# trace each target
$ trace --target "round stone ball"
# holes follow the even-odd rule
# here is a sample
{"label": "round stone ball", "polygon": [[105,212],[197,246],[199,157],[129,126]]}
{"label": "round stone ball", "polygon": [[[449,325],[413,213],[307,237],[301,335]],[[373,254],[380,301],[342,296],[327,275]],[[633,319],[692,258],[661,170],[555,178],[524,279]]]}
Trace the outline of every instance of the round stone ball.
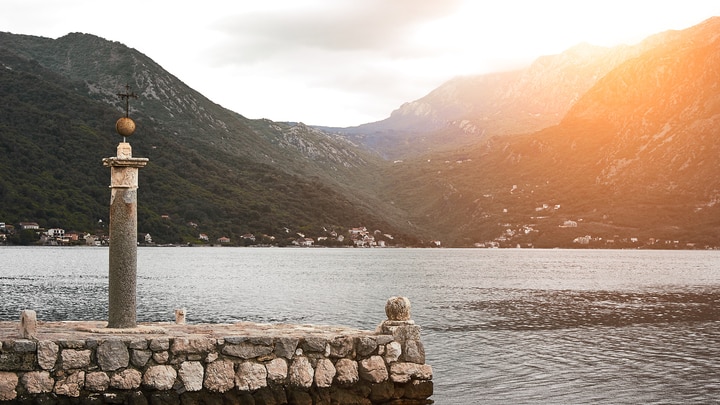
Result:
{"label": "round stone ball", "polygon": [[392,297],[387,300],[385,310],[388,320],[393,321],[407,321],[411,319],[410,314],[411,305],[409,299],[405,297]]}
{"label": "round stone ball", "polygon": [[127,117],[122,117],[116,121],[116,130],[118,134],[124,137],[130,136],[135,132],[136,126],[133,120]]}

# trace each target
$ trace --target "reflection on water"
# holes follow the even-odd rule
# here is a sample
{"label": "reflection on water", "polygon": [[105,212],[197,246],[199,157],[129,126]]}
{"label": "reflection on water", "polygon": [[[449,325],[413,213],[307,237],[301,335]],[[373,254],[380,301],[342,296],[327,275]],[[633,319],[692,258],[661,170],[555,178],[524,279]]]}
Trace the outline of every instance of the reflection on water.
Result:
{"label": "reflection on water", "polygon": [[[643,291],[635,292],[613,291],[585,291],[507,290],[493,291],[485,293],[486,299],[469,301],[448,307],[458,318],[456,322],[449,326],[449,330],[515,330],[560,329],[599,326],[619,327],[637,324],[683,322],[701,322],[720,321],[720,289],[701,288],[678,291]],[[478,324],[468,324],[472,320],[476,320]]]}
{"label": "reflection on water", "polygon": [[[187,307],[189,322],[229,322],[236,321],[340,324],[372,330],[384,317],[384,303],[389,296],[402,295],[411,298],[413,319],[421,326],[428,362],[434,367],[435,401],[440,405],[470,404],[577,403],[717,403],[720,395],[720,252],[419,249],[324,249],[140,248],[138,254],[138,317],[140,321],[172,321],[174,307]],[[17,320],[21,309],[36,309],[40,320],[107,319],[107,249],[0,248],[0,320]]]}

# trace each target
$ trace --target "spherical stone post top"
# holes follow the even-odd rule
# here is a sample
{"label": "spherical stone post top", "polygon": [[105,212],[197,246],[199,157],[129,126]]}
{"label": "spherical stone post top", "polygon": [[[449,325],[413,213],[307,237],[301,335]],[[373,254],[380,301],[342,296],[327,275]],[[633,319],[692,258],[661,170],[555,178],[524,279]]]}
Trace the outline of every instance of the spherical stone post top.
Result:
{"label": "spherical stone post top", "polygon": [[405,297],[392,297],[387,300],[387,302],[385,306],[385,310],[388,320],[393,321],[408,321],[411,319],[410,312],[411,307],[410,300]]}
{"label": "spherical stone post top", "polygon": [[127,117],[122,117],[117,120],[116,125],[116,130],[118,134],[125,137],[131,136],[135,132],[136,126],[134,122],[131,118]]}

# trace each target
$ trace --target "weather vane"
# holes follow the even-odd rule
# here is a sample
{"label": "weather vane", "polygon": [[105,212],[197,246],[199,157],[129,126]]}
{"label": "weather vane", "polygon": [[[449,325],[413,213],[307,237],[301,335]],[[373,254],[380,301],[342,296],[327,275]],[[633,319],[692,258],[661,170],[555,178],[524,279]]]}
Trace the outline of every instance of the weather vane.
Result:
{"label": "weather vane", "polygon": [[129,84],[126,84],[125,89],[126,89],[125,93],[116,93],[120,98],[125,100],[125,117],[121,117],[116,123],[116,130],[123,138],[123,142],[126,142],[126,137],[132,135],[134,132],[136,127],[134,121],[129,118],[129,98],[139,98],[135,93],[130,91],[130,87]]}

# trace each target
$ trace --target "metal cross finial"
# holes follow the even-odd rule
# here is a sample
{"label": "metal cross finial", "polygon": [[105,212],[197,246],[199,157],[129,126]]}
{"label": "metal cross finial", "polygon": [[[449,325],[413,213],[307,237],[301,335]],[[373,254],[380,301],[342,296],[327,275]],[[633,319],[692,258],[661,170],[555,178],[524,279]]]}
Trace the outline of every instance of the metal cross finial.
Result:
{"label": "metal cross finial", "polygon": [[125,107],[126,113],[125,118],[129,117],[129,100],[131,97],[134,98],[138,98],[138,97],[134,92],[130,92],[130,87],[127,83],[125,87],[127,92],[123,93],[117,93],[118,96],[126,101],[126,105]]}

